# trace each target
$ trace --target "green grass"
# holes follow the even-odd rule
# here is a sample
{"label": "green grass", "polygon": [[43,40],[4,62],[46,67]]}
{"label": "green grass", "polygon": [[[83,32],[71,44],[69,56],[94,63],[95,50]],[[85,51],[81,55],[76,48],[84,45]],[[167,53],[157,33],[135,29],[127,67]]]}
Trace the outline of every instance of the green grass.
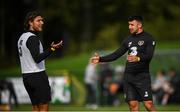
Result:
{"label": "green grass", "polygon": [[159,49],[180,49],[180,42],[178,41],[173,41],[169,40],[171,41],[161,42],[156,42],[156,48]]}
{"label": "green grass", "polygon": [[80,80],[82,81],[83,79],[83,77],[82,77],[84,73],[85,68],[88,63],[88,61],[90,57],[89,53],[84,53],[84,54],[73,56],[65,57],[60,59],[48,60],[46,62],[46,66],[48,74],[49,75],[51,76],[52,74],[53,76],[62,75],[60,74],[64,71],[66,71],[70,74],[75,76]]}
{"label": "green grass", "polygon": [[[50,109],[48,110],[53,111],[67,111],[65,112],[70,111],[74,112],[77,111],[75,112],[81,111],[88,112],[92,111],[96,111],[100,112],[109,111],[109,112],[111,111],[115,112],[113,111],[129,111],[128,105],[124,103],[118,106],[101,106],[99,107],[95,110],[89,109],[84,106],[74,105],[68,105],[52,104],[50,105]],[[156,105],[157,112],[158,111],[179,111],[180,109],[180,105],[176,104],[172,104],[174,105],[168,105],[164,106],[160,105]],[[22,104],[24,105],[20,105],[17,109],[17,107],[15,107],[11,110],[16,111],[31,111],[31,105],[27,104]],[[142,104],[141,103],[140,110],[141,111],[146,111],[146,110]]]}
{"label": "green grass", "polygon": [[[46,61],[46,70],[49,76],[55,76],[62,75],[65,73],[67,73],[75,76],[76,77],[82,82],[84,77],[85,68],[87,64],[92,53],[84,53],[82,54],[73,56],[69,56],[61,58],[51,59],[49,57]],[[180,61],[178,58],[179,55],[178,55],[171,53],[172,50],[169,50],[170,52],[162,55],[155,55],[151,63],[150,68],[151,72],[154,73],[160,68],[166,69],[166,70],[171,67],[174,67],[178,69],[176,70],[179,70],[178,66],[180,62]],[[0,69],[0,74],[1,72],[0,78],[9,77],[21,77],[20,69],[19,65],[17,66],[13,66],[8,68],[4,68]],[[123,57],[113,62],[110,63],[114,65],[115,66],[121,64],[121,65],[125,65],[125,57]],[[157,50],[157,53],[162,51],[164,50]],[[173,53],[177,53],[176,51]]]}

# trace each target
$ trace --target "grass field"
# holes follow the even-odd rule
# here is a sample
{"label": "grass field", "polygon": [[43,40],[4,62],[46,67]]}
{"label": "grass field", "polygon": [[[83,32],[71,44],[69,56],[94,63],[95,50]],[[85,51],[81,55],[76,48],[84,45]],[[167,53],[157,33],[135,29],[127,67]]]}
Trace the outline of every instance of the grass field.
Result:
{"label": "grass field", "polygon": [[[53,104],[53,106],[51,103],[50,108],[49,110],[52,111],[59,111],[64,112],[62,111],[69,112],[77,112],[81,111],[86,112],[96,111],[101,112],[107,112],[107,111],[111,112],[115,112],[118,111],[116,112],[123,111],[129,111],[128,106],[128,105],[124,103],[119,106],[114,107],[112,106],[101,106],[99,107],[95,110],[89,109],[84,106],[72,105],[61,105],[55,104],[57,105]],[[158,111],[158,112],[162,111],[166,112],[175,111],[180,111],[180,105],[174,104],[172,105],[168,105],[164,106],[156,105],[156,107]],[[12,111],[31,111],[31,105],[23,104],[25,105],[21,105],[17,108],[13,108]],[[140,111],[146,111],[143,105],[141,103]]]}

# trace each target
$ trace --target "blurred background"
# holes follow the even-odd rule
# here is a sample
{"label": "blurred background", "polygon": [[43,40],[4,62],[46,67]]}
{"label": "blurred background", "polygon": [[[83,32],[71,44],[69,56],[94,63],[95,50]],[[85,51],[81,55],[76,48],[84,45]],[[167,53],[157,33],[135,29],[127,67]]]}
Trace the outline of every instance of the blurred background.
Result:
{"label": "blurred background", "polygon": [[[45,22],[44,26],[44,30],[41,35],[45,49],[49,47],[52,41],[58,42],[60,40],[64,41],[63,47],[46,60],[46,70],[50,78],[50,82],[52,90],[53,99],[51,105],[50,110],[64,110],[68,109],[77,110],[97,109],[102,110],[128,110],[127,104],[124,102],[122,78],[125,62],[125,56],[113,62],[106,64],[100,64],[95,67],[89,67],[88,65],[90,57],[97,51],[101,56],[110,53],[117,49],[120,45],[123,39],[127,37],[129,34],[127,19],[130,15],[142,15],[144,18],[144,29],[153,35],[156,41],[156,47],[155,54],[150,66],[150,69],[152,77],[152,86],[154,93],[155,104],[159,110],[177,110],[180,102],[180,93],[177,88],[180,84],[180,71],[179,66],[180,62],[179,58],[180,54],[180,1],[178,0],[128,0],[17,0],[1,0],[0,5],[0,81],[1,103],[0,110],[6,109],[17,110],[31,110],[31,106],[26,92],[23,87],[20,70],[20,66],[17,49],[17,41],[22,33],[23,31],[23,23],[26,13],[33,10],[40,10],[44,17]],[[88,97],[87,86],[93,82],[94,93],[93,97]],[[92,75],[94,81],[87,81],[89,76],[86,77],[87,74]],[[92,101],[88,99],[94,99]],[[163,107],[162,105],[167,105]]]}

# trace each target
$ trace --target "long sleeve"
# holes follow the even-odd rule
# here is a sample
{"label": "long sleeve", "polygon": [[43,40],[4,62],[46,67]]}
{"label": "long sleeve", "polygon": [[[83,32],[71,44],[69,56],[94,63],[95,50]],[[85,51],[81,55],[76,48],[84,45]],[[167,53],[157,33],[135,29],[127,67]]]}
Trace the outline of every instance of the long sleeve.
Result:
{"label": "long sleeve", "polygon": [[125,54],[127,51],[128,50],[125,45],[124,42],[123,42],[120,48],[115,51],[112,53],[108,55],[101,57],[100,58],[100,62],[108,62],[113,61]]}
{"label": "long sleeve", "polygon": [[35,62],[38,63],[40,62],[49,56],[52,52],[50,49],[45,51],[41,53],[40,52],[40,47],[39,49],[40,41],[36,36],[31,36],[27,41],[26,43],[27,47],[29,50]]}

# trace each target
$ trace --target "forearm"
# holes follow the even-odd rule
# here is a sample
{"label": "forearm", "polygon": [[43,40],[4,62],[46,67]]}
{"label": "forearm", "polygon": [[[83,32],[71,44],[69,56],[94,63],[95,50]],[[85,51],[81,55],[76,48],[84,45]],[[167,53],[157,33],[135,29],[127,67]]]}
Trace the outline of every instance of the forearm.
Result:
{"label": "forearm", "polygon": [[34,59],[36,63],[38,63],[42,61],[48,57],[52,54],[52,51],[49,49],[40,54],[39,55],[33,56],[33,60]]}
{"label": "forearm", "polygon": [[108,62],[116,60],[118,57],[118,56],[112,53],[113,54],[105,55],[107,56],[100,57],[99,62]]}
{"label": "forearm", "polygon": [[108,62],[113,61],[125,54],[127,50],[124,48],[120,48],[118,49],[114,52],[108,55],[101,57],[100,56],[99,62]]}

